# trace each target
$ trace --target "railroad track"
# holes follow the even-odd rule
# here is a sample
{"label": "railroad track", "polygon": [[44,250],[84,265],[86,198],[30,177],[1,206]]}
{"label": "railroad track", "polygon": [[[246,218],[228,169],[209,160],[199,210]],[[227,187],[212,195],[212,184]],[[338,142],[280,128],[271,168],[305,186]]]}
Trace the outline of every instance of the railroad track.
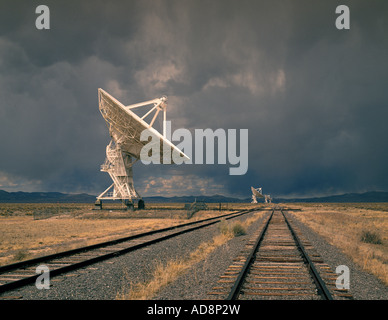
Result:
{"label": "railroad track", "polygon": [[0,267],[0,294],[7,291],[35,282],[40,275],[36,271],[38,266],[43,265],[47,266],[50,272],[50,277],[65,273],[80,268],[117,256],[166,240],[191,231],[206,227],[219,222],[223,219],[227,220],[235,218],[251,212],[258,211],[258,209],[251,209],[226,214],[219,216],[161,229],[151,231],[105,242],[45,256],[32,259]]}
{"label": "railroad track", "polygon": [[297,228],[293,227],[281,209],[275,207],[261,231],[254,235],[252,239],[247,243],[245,248],[220,278],[217,285],[208,293],[211,299],[242,300],[275,299],[322,299],[326,300],[341,299],[349,299],[353,297],[345,290],[336,289],[335,283],[337,276],[316,252],[310,242],[306,240]]}

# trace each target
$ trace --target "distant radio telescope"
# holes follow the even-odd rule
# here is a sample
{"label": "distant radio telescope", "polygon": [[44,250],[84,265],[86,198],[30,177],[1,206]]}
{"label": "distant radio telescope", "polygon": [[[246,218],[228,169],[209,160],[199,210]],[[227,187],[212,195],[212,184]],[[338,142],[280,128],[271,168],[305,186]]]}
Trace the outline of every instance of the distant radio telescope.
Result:
{"label": "distant radio telescope", "polygon": [[258,203],[257,198],[264,198],[265,203],[271,203],[272,201],[270,195],[263,195],[262,192],[262,188],[257,188],[251,187],[252,195],[252,202],[250,203]]}

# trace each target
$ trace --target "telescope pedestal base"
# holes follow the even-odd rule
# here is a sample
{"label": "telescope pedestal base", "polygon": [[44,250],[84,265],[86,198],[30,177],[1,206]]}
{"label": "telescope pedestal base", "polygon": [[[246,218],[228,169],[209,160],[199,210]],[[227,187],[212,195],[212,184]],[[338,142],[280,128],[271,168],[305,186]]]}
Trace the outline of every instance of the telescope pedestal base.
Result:
{"label": "telescope pedestal base", "polygon": [[[113,199],[113,198],[111,199],[104,199],[107,200],[121,200],[123,204],[124,204],[126,208],[125,208],[126,210],[135,211],[135,205],[133,201],[129,200],[117,199]],[[95,207],[94,210],[102,210],[103,208],[103,203],[101,199],[97,199],[95,203]],[[145,208],[145,203],[143,199],[139,199],[138,203],[137,210],[144,210]]]}

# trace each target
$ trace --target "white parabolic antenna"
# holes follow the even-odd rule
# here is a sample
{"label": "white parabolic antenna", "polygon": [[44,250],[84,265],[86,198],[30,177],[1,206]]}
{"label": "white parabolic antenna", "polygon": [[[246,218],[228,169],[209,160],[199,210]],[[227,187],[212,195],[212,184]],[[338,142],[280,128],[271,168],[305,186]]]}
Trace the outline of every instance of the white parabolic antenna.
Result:
{"label": "white parabolic antenna", "polygon": [[252,195],[252,203],[258,203],[257,200],[257,198],[263,198],[265,199],[265,203],[271,203],[272,199],[271,199],[270,195],[263,195],[262,192],[262,188],[257,188],[251,187]]}
{"label": "white parabolic antenna", "polygon": [[[102,200],[120,200],[126,203],[129,208],[134,209],[133,204],[134,200],[138,200],[138,208],[144,208],[144,202],[133,186],[133,176],[132,167],[136,161],[140,159],[141,150],[149,141],[141,141],[140,135],[144,130],[148,130],[160,143],[160,163],[165,164],[164,159],[171,159],[167,164],[171,164],[172,155],[173,151],[186,161],[190,158],[180,150],[166,138],[166,117],[167,97],[158,98],[140,103],[125,106],[120,102],[102,89],[98,89],[99,109],[108,126],[111,141],[106,148],[106,157],[105,161],[101,166],[101,171],[108,173],[113,181],[113,184],[97,197],[96,205],[101,206]],[[152,127],[160,111],[163,111],[163,135]],[[144,116],[140,117],[130,110],[132,109],[147,106],[154,105]],[[153,117],[150,123],[145,122],[145,118],[153,113],[155,112]],[[167,153],[169,156],[165,157]]]}

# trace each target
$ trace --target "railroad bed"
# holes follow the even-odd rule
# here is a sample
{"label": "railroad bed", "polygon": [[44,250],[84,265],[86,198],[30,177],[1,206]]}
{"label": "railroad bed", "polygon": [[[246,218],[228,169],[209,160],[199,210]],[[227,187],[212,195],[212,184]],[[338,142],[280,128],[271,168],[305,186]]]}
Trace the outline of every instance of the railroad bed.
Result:
{"label": "railroad bed", "polygon": [[77,269],[130,252],[167,240],[185,233],[188,233],[218,223],[223,219],[227,220],[239,217],[243,215],[257,211],[257,209],[239,211],[201,220],[162,229],[152,231],[89,246],[63,252],[3,266],[0,267],[0,293],[9,291],[16,288],[33,283],[41,275],[36,272],[38,266],[43,265],[48,268],[52,277]]}
{"label": "railroad bed", "polygon": [[274,209],[263,228],[253,235],[252,239],[248,241],[244,249],[220,278],[217,285],[208,294],[210,299],[246,300],[269,299],[325,299],[329,300],[336,299],[352,299],[351,295],[345,290],[336,289],[335,283],[337,276],[316,252],[311,244],[306,240],[298,229],[292,226],[281,209]]}

